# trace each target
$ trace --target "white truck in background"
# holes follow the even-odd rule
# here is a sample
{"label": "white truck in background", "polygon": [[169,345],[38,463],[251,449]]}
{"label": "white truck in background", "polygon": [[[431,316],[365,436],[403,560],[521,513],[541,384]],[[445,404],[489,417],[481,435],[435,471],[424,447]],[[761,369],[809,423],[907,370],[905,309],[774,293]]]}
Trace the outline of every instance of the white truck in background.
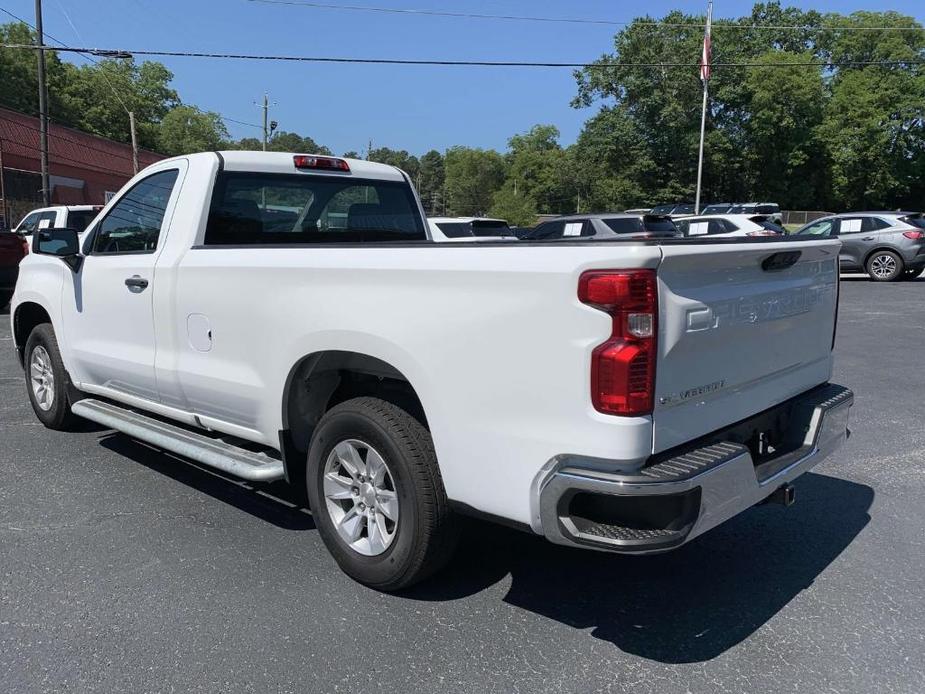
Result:
{"label": "white truck in background", "polygon": [[22,236],[31,235],[37,228],[70,228],[82,233],[103,207],[102,205],[58,205],[33,210],[26,215],[12,231]]}
{"label": "white truck in background", "polygon": [[790,483],[845,441],[852,393],[830,382],[838,293],[838,241],[806,239],[703,239],[434,243],[409,177],[393,167],[356,160],[276,153],[198,153],[158,162],[131,179],[80,238],[72,230],[40,229],[24,262],[9,313],[35,414],[48,428],[65,429],[81,416],[192,460],[256,482],[284,479],[306,492],[319,532],[341,567],[352,577],[378,589],[395,591],[439,569],[452,552],[459,513],[503,521],[559,543],[624,553],[652,553],[678,547],[760,501],[793,499]]}

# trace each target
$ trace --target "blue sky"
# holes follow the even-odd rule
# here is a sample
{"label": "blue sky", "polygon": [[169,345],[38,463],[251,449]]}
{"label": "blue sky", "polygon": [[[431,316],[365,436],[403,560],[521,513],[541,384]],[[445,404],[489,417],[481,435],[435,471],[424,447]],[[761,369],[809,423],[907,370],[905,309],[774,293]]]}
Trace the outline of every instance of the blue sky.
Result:
{"label": "blue sky", "polygon": [[[175,74],[174,85],[184,101],[250,123],[260,123],[259,101],[267,90],[280,128],[308,135],[338,152],[366,150],[367,142],[420,154],[431,148],[444,149],[455,144],[505,149],[507,138],[537,123],[552,123],[560,128],[564,145],[572,142],[594,109],[576,110],[568,105],[575,93],[575,82],[569,69],[421,67],[252,62],[166,57],[162,60]],[[186,50],[300,55],[587,62],[610,50],[616,27],[380,14],[264,4],[241,0],[44,0],[45,30],[67,44],[135,49]],[[645,3],[590,0],[543,2],[521,0],[327,0],[332,3],[481,13],[574,17],[628,21],[645,12],[657,18],[676,7],[690,13],[703,12],[707,2],[651,0]],[[925,4],[920,0],[891,0],[889,4],[857,0],[818,0],[790,2],[802,8],[846,13],[862,9],[895,10],[925,20]],[[719,18],[748,14],[753,3],[740,0],[719,0],[714,11]],[[0,6],[30,20],[34,17],[33,0],[0,0]],[[260,135],[255,128],[228,123],[233,136]]]}

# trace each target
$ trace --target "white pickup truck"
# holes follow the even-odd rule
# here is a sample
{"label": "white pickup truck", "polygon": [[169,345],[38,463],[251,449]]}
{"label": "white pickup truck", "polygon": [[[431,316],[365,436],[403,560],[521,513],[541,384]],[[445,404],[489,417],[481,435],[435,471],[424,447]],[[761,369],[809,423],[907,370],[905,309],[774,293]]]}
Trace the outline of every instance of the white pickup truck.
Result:
{"label": "white pickup truck", "polygon": [[13,331],[35,413],[46,426],[64,430],[83,417],[194,461],[252,481],[286,480],[306,492],[318,530],[341,567],[357,580],[385,591],[406,587],[440,567],[453,550],[458,514],[479,515],[543,535],[553,542],[625,553],[652,553],[677,547],[762,500],[791,501],[792,481],[846,440],[851,391],[830,383],[838,294],[838,241],[805,239],[680,239],[455,243],[433,243],[419,200],[407,176],[397,168],[363,161],[278,153],[199,153],[158,162],[133,178],[79,237],[72,229],[38,229],[10,306]]}

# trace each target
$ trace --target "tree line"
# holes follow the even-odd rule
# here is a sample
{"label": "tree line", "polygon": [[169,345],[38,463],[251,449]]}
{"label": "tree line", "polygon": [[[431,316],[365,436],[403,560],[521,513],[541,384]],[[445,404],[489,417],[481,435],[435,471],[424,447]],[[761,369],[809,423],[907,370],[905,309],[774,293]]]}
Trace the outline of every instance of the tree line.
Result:
{"label": "tree line", "polygon": [[[772,200],[789,209],[925,208],[925,31],[914,18],[893,12],[818,13],[770,2],[755,4],[750,15],[713,23],[714,62],[706,134],[703,198],[708,201]],[[519,224],[533,224],[537,214],[616,210],[694,199],[702,88],[696,63],[702,47],[704,17],[675,11],[660,18],[641,17],[614,35],[613,50],[575,74],[577,89],[573,107],[599,106],[572,145],[562,146],[556,126],[542,123],[510,138],[506,152],[460,146],[419,155],[383,147],[345,154],[403,167],[416,184],[428,213],[456,215],[491,214]],[[128,141],[127,109],[135,111],[140,145],[168,155],[221,148],[261,149],[258,138],[231,139],[221,116],[183,102],[171,85],[173,75],[161,62],[111,58],[77,67],[48,50],[49,111],[53,120],[120,141]],[[32,114],[38,111],[34,53],[0,48],[0,104]],[[279,131],[270,139],[269,150],[333,153],[306,135]],[[24,24],[0,25],[0,43],[30,43],[35,38]]]}

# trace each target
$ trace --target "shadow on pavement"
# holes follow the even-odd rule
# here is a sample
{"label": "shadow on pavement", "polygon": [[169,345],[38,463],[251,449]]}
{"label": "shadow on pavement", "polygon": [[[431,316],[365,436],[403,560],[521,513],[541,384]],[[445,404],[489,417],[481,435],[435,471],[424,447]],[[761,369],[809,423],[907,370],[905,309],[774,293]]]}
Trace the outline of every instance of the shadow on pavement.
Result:
{"label": "shadow on pavement", "polygon": [[591,629],[592,635],[637,656],[666,663],[687,663],[711,660],[747,638],[805,589],[832,563],[870,521],[868,513],[875,494],[871,487],[809,472],[797,481],[797,503],[792,507],[761,506],[750,510],[674,552],[651,556],[622,556],[556,546],[517,531],[475,522],[466,532],[460,550],[446,571],[405,594],[406,598],[431,601],[459,599],[487,588],[510,574],[511,584],[505,602],[579,629]]}
{"label": "shadow on pavement", "polygon": [[[428,581],[405,592],[398,599],[437,602],[464,599],[511,577],[504,602],[578,629],[590,629],[593,636],[643,658],[673,664],[700,662],[715,658],[750,636],[808,587],[843,552],[868,523],[874,492],[869,486],[809,472],[797,480],[797,502],[793,507],[759,506],[744,513],[676,551],[654,556],[623,556],[552,545],[542,538],[500,526],[467,519],[460,548],[448,567]],[[105,448],[281,528],[300,531],[315,528],[310,515],[286,484],[254,485],[223,476],[114,432],[99,439]]]}
{"label": "shadow on pavement", "polygon": [[310,530],[315,528],[311,514],[299,505],[298,500],[293,497],[292,490],[285,483],[253,484],[225,476],[220,473],[175,456],[168,452],[151,448],[120,433],[112,433],[101,438],[99,442],[103,447],[159,473],[274,525],[287,530]]}

